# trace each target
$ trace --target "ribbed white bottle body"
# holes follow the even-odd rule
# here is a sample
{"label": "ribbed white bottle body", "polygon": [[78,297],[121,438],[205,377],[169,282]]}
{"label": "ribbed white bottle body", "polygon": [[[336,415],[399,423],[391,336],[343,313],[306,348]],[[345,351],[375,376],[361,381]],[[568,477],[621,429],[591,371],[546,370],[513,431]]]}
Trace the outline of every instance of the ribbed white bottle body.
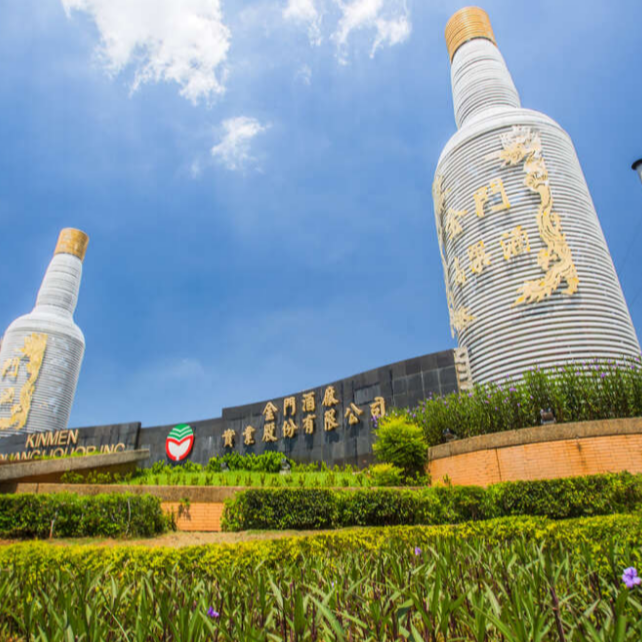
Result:
{"label": "ribbed white bottle body", "polygon": [[[458,343],[468,349],[472,376],[475,384],[517,377],[536,364],[547,367],[599,358],[608,359],[640,356],[640,347],[612,260],[574,147],[567,133],[551,119],[540,113],[519,108],[497,107],[470,118],[448,143],[438,163],[436,175],[443,177],[445,204],[438,216],[447,286],[451,294],[451,310],[466,310],[469,316],[458,332]],[[524,163],[505,166],[497,155],[502,149],[501,137],[515,132],[515,127],[530,132],[541,140],[541,155],[546,167],[553,204],[579,280],[576,292],[566,295],[568,283],[563,280],[548,296],[537,302],[516,303],[524,283],[543,279],[545,271],[538,262],[538,256],[550,248],[542,237],[538,217],[542,204],[541,196],[527,187]],[[477,217],[473,196],[477,190],[498,180],[502,181],[510,206],[498,212],[485,208],[483,217]],[[527,233],[531,250],[506,260],[502,246],[503,235],[519,227]],[[478,273],[471,273],[469,249],[482,241],[490,262]],[[454,236],[445,233],[447,211],[468,211],[459,220],[464,231]],[[457,267],[465,272],[466,282],[456,283]],[[487,204],[500,206],[501,198],[494,193]]]}
{"label": "ribbed white bottle body", "polygon": [[493,107],[514,107],[518,109],[521,105],[519,95],[500,51],[494,44],[485,39],[475,39],[464,44],[457,52],[452,62],[451,71],[451,81],[456,122],[459,129],[468,120]]}
{"label": "ribbed white bottle body", "polygon": [[[36,335],[46,335],[46,345],[42,362],[31,399],[31,407],[25,424],[22,428],[9,427],[0,434],[11,434],[17,432],[37,432],[66,429],[71,411],[85,348],[85,340],[82,332],[73,319],[82,272],[82,262],[75,256],[68,254],[59,254],[53,258],[38,295],[38,303],[32,312],[17,319],[10,325],[4,336],[0,353],[0,365],[21,355],[20,351],[24,348],[26,338]],[[27,382],[26,360],[22,357],[16,379],[6,375],[0,382],[0,399],[7,388],[15,389],[15,402],[19,401],[20,391]],[[12,403],[5,403],[0,408],[0,420],[11,416]]]}

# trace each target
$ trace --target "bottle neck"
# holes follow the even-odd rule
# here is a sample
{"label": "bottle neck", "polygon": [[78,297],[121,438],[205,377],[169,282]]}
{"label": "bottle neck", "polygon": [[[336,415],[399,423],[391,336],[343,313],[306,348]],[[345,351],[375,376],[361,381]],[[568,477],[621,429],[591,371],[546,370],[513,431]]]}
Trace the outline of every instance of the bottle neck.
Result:
{"label": "bottle neck", "polygon": [[516,108],[521,107],[519,95],[500,51],[492,42],[483,38],[476,38],[465,43],[456,51],[451,64],[451,78],[455,116],[458,128],[462,127],[467,121],[483,112],[491,109],[511,107]]}
{"label": "bottle neck", "polygon": [[49,307],[68,313],[71,317],[74,313],[77,303],[82,273],[82,261],[74,255],[61,253],[54,256],[48,268],[37,296],[36,308]]}

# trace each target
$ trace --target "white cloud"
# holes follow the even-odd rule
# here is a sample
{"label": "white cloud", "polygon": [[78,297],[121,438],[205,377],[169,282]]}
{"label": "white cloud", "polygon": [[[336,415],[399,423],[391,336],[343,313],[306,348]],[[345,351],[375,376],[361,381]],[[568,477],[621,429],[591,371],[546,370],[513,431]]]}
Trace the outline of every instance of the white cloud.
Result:
{"label": "white cloud", "polygon": [[312,74],[312,70],[309,65],[303,64],[297,71],[295,75],[295,79],[299,80],[306,85],[309,86],[311,85]]}
{"label": "white cloud", "polygon": [[115,75],[131,64],[136,68],[132,92],[144,83],[166,81],[179,83],[181,95],[196,104],[201,100],[210,101],[217,95],[224,93],[226,74],[225,63],[230,45],[230,31],[223,22],[221,0],[60,0],[69,16],[73,10],[87,12],[95,22],[102,38],[97,54],[108,72]]}
{"label": "white cloud", "polygon": [[240,170],[256,160],[250,153],[250,145],[253,138],[268,129],[270,125],[261,125],[257,119],[249,117],[241,116],[223,121],[222,125],[224,132],[221,142],[211,149],[212,156],[230,170]]}
{"label": "white cloud", "polygon": [[[289,0],[283,11],[283,18],[295,23],[307,25],[311,44],[320,45],[324,37],[321,28],[323,19],[330,24],[328,17],[338,12],[338,20],[333,26],[329,26],[329,38],[336,44],[339,61],[345,63],[347,59],[345,51],[350,37],[353,32],[361,30],[370,30],[373,34],[370,54],[373,58],[377,50],[384,45],[392,46],[401,43],[409,37],[411,30],[410,14],[405,0]],[[335,11],[328,9],[330,3]]]}
{"label": "white cloud", "polygon": [[192,162],[190,166],[189,171],[190,176],[195,179],[199,178],[202,174],[202,167],[200,161],[197,159]]}
{"label": "white cloud", "polygon": [[308,32],[311,43],[316,45],[320,45],[322,41],[321,28],[321,14],[315,4],[315,0],[288,0],[288,4],[283,11],[283,15],[284,19],[308,25]]}
{"label": "white cloud", "polygon": [[345,48],[352,32],[364,29],[375,29],[375,35],[370,54],[372,58],[380,46],[387,44],[391,46],[402,42],[410,36],[411,27],[409,11],[404,0],[354,0],[350,2],[335,0],[342,13],[338,26],[332,37],[338,48],[339,60],[345,63]]}

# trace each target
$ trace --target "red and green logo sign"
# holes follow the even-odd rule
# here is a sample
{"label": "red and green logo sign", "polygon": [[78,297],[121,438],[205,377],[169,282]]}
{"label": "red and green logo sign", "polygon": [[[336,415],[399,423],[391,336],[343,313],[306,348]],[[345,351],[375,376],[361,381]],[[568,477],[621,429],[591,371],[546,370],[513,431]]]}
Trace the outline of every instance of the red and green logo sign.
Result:
{"label": "red and green logo sign", "polygon": [[188,456],[192,449],[194,441],[194,433],[191,427],[186,424],[181,424],[174,427],[170,432],[166,440],[166,452],[168,457],[172,460],[178,462],[183,460]]}

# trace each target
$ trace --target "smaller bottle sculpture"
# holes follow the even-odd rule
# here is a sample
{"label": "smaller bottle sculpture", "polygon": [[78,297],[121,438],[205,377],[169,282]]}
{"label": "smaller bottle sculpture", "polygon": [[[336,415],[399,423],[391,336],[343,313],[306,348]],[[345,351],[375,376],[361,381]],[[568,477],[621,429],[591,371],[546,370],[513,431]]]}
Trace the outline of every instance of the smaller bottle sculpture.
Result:
{"label": "smaller bottle sculpture", "polygon": [[82,332],[74,321],[73,316],[77,303],[84,259],[89,239],[85,233],[76,229],[68,228],[61,231],[53,258],[45,274],[33,311],[15,320],[6,331],[0,349],[0,435],[63,430],[67,428],[85,348],[85,340]]}

